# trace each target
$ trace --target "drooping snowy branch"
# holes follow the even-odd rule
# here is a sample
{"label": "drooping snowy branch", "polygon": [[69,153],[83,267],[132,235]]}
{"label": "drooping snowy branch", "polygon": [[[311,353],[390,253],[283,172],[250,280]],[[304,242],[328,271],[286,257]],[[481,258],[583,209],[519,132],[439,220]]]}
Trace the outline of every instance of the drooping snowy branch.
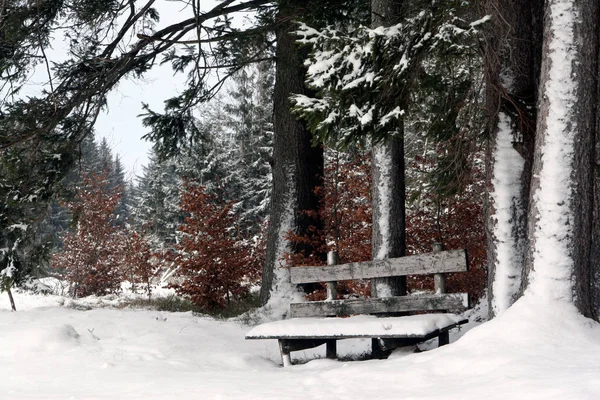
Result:
{"label": "drooping snowy branch", "polygon": [[[439,50],[458,51],[470,46],[469,40],[474,37],[479,25],[485,22],[485,18],[470,24],[455,15],[454,10],[447,7],[449,2],[432,2],[431,6],[392,26],[373,29],[361,26],[347,33],[332,27],[319,31],[303,24],[298,29],[299,42],[312,48],[312,52],[307,62],[307,84],[317,90],[317,96],[297,95],[292,97],[296,112],[306,119],[322,140],[335,142],[344,146],[367,134],[377,142],[383,139],[397,120],[403,117],[406,112],[402,99],[409,89],[417,68],[425,55]],[[443,7],[446,12],[441,12],[439,7]]]}

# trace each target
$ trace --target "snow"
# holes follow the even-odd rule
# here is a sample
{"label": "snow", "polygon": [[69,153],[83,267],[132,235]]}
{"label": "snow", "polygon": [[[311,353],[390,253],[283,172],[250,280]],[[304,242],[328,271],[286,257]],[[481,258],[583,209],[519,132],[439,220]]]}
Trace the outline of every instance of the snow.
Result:
{"label": "snow", "polygon": [[486,15],[480,19],[472,22],[470,24],[471,27],[477,27],[484,24],[492,19],[491,15]]}
{"label": "snow", "polygon": [[[389,359],[348,362],[320,359],[282,369],[276,340],[243,340],[250,328],[235,321],[225,321],[184,313],[169,313],[144,310],[105,308],[84,311],[58,306],[62,297],[15,294],[19,312],[9,312],[5,294],[0,300],[0,398],[7,399],[254,399],[260,400],[341,398],[356,399],[444,399],[448,400],[489,399],[595,399],[600,392],[600,330],[597,324],[578,315],[572,305],[561,302],[536,303],[530,298],[523,298],[498,318],[465,332],[468,328],[453,335],[450,345],[418,353],[408,349],[394,352]],[[369,340],[345,340],[338,343],[339,352],[364,351]],[[312,358],[313,352],[292,352],[293,357]],[[324,347],[315,350],[324,357]]]}
{"label": "snow", "polygon": [[[373,259],[377,260],[386,259],[389,253],[390,232],[389,227],[391,201],[390,196],[391,184],[390,179],[392,167],[391,162],[391,157],[389,153],[389,148],[384,144],[378,144],[373,146],[373,155],[374,163],[379,171],[379,177],[376,188],[377,192],[379,216],[378,220],[373,222],[377,224],[381,238],[381,243]],[[382,295],[378,294],[379,297],[388,297]]]}
{"label": "snow", "polygon": [[25,231],[28,229],[28,225],[26,224],[22,224],[22,223],[20,224],[14,224],[9,226],[8,229],[10,230],[14,230],[19,229],[23,231]]}
{"label": "snow", "polygon": [[[289,183],[285,205],[282,210],[281,224],[278,231],[273,281],[269,299],[265,307],[259,311],[260,315],[256,317],[271,320],[280,319],[287,314],[290,303],[301,301],[303,296],[296,285],[291,284],[289,276],[289,269],[286,268],[284,255],[290,251],[290,244],[287,238],[288,232],[292,231],[294,226],[294,208],[295,188]],[[292,168],[294,167],[289,167],[290,170],[287,172],[288,182],[294,182]]]}
{"label": "snow", "polygon": [[260,325],[252,329],[246,336],[248,338],[281,337],[299,338],[316,336],[321,337],[333,337],[337,336],[358,337],[376,336],[381,337],[414,337],[425,336],[436,330],[445,328],[455,324],[465,318],[454,314],[426,314],[401,317],[389,317],[384,319],[369,315],[359,315],[346,318],[296,318],[272,322]]}
{"label": "snow", "polygon": [[494,293],[492,305],[495,316],[499,315],[508,309],[515,299],[521,284],[521,266],[523,262],[513,230],[516,222],[515,218],[522,214],[522,206],[519,201],[521,187],[520,180],[524,165],[523,159],[513,146],[513,138],[510,119],[505,113],[500,113],[499,118],[493,170],[494,174],[492,179],[493,189],[491,196],[494,207],[494,213],[492,217],[495,222],[493,232],[497,245],[497,260],[492,287]]}
{"label": "snow", "polygon": [[574,26],[577,14],[573,1],[551,1],[550,5],[549,20],[550,33],[548,57],[548,78],[543,88],[542,98],[548,105],[548,112],[541,151],[542,168],[539,172],[539,189],[533,194],[538,214],[534,234],[533,268],[528,288],[530,293],[541,298],[571,301],[573,297],[572,278],[574,263],[571,252],[574,219],[572,207],[572,197],[574,193],[572,179],[575,133],[577,129],[573,121],[577,83],[572,75],[572,67],[577,58],[577,53],[574,38]]}

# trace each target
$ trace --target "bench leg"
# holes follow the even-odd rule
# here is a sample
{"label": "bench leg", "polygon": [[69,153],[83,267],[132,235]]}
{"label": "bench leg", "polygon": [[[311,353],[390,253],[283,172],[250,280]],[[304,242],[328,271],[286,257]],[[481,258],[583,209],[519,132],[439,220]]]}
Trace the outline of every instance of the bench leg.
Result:
{"label": "bench leg", "polygon": [[337,357],[337,341],[334,339],[330,340],[326,340],[326,358],[331,359],[336,359]]}
{"label": "bench leg", "polygon": [[382,346],[381,340],[378,338],[372,338],[372,350],[371,357],[374,359],[386,359],[391,353],[391,349],[384,349]]}
{"label": "bench leg", "polygon": [[445,331],[445,332],[439,334],[438,339],[438,347],[449,344],[449,331]]}
{"label": "bench leg", "polygon": [[292,365],[290,352],[288,347],[286,345],[284,340],[280,339],[278,341],[282,359],[283,367],[288,367]]}

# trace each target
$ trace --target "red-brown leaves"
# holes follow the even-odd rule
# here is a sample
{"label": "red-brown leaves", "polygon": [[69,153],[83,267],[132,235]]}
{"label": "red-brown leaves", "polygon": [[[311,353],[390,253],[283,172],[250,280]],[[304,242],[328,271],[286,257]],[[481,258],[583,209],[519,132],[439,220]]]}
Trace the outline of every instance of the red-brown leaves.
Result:
{"label": "red-brown leaves", "polygon": [[84,176],[82,185],[77,192],[75,200],[66,204],[73,215],[76,226],[75,231],[65,235],[64,240],[63,251],[53,256],[52,267],[65,270],[65,277],[71,284],[71,291],[73,296],[102,295],[119,291],[122,277],[119,269],[123,244],[123,235],[115,225],[113,213],[121,197],[119,192],[109,193],[107,182],[108,173],[103,174],[91,174]]}
{"label": "red-brown leaves", "polygon": [[182,234],[181,243],[175,247],[177,251],[174,260],[179,267],[178,275],[182,278],[181,282],[172,285],[178,293],[189,296],[194,303],[207,310],[224,309],[230,302],[247,294],[249,289],[249,284],[256,278],[257,268],[251,261],[251,249],[249,243],[238,238],[234,217],[231,213],[233,203],[218,205],[215,199],[205,193],[204,188],[187,182],[182,197],[182,209],[188,214],[179,230]]}
{"label": "red-brown leaves", "polygon": [[65,204],[74,216],[75,230],[66,234],[64,238],[63,250],[53,256],[51,267],[64,271],[66,280],[70,282],[72,295],[78,297],[93,295],[103,295],[120,291],[122,281],[129,280],[135,291],[135,284],[143,284],[145,290],[150,295],[150,282],[156,269],[150,263],[152,256],[149,246],[143,237],[136,232],[118,227],[115,223],[115,217],[113,213],[121,198],[121,190],[111,191],[107,181],[108,173],[100,174],[91,174],[83,176],[83,181],[73,201]]}

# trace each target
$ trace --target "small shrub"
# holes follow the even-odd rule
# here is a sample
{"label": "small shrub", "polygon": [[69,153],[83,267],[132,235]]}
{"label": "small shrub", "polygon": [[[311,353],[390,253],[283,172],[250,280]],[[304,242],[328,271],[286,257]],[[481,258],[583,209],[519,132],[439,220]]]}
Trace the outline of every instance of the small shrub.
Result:
{"label": "small shrub", "polygon": [[250,285],[257,275],[258,268],[251,261],[251,244],[237,237],[238,232],[232,212],[233,202],[222,206],[217,204],[216,199],[206,193],[203,187],[186,182],[182,200],[182,210],[187,213],[184,223],[178,228],[182,235],[181,243],[176,246],[176,252],[173,256],[175,264],[179,266],[178,274],[182,281],[172,286],[178,294],[186,296],[201,309],[211,313],[228,308],[248,295]]}

